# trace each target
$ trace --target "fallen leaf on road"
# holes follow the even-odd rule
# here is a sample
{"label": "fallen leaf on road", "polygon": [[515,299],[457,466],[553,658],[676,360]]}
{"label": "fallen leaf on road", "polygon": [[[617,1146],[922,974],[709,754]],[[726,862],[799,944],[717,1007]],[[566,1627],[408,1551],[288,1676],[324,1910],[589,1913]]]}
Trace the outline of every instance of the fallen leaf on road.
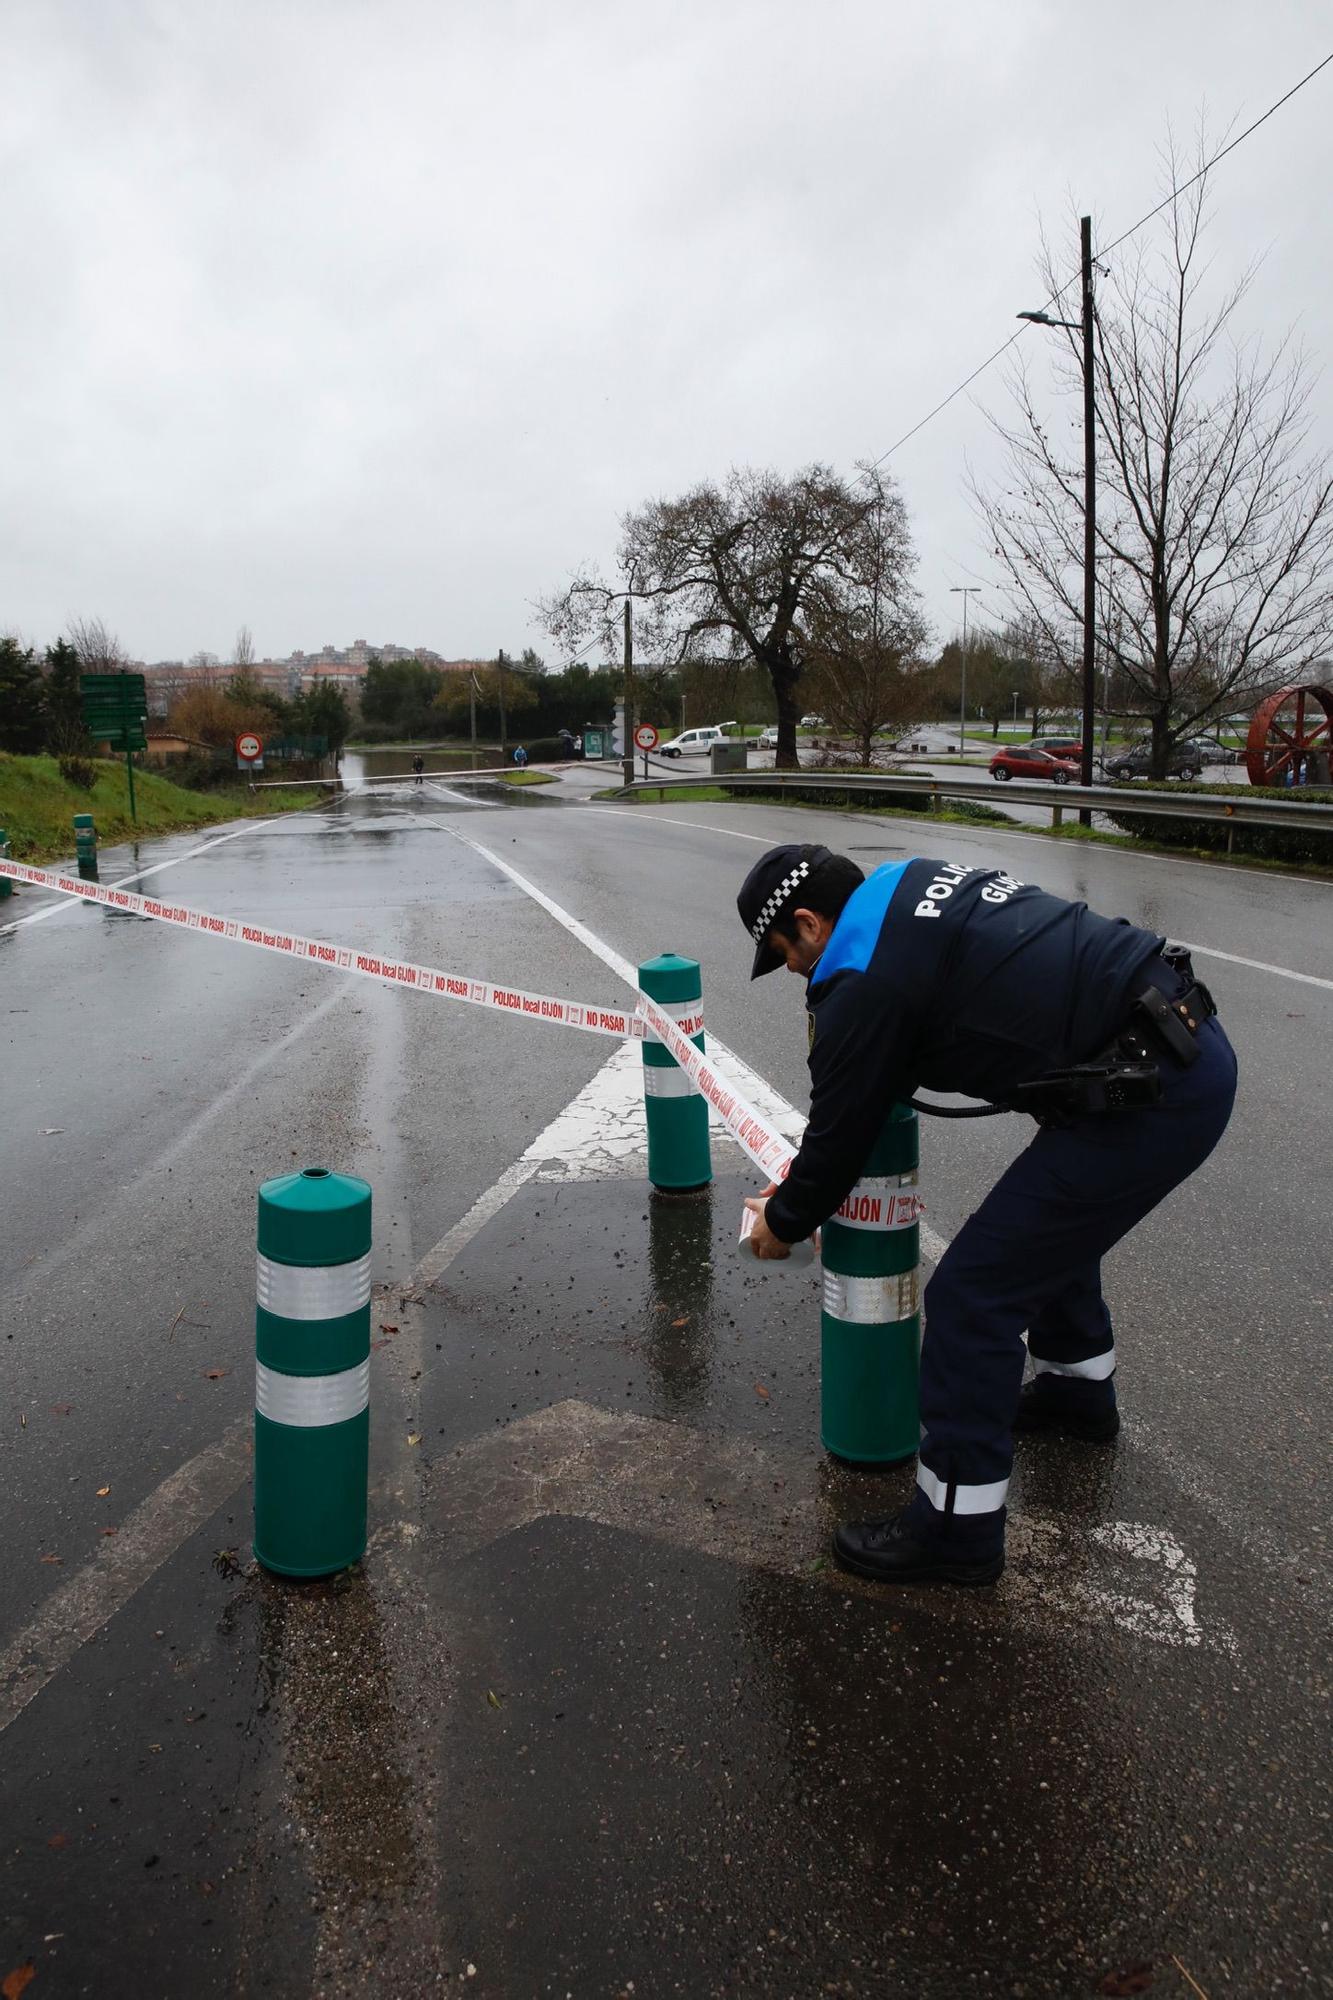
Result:
{"label": "fallen leaf on road", "polygon": [[756,1382],[754,1386],[755,1392],[759,1397],[765,1400],[770,1400],[770,1393],[767,1387],[760,1383]]}
{"label": "fallen leaf on road", "polygon": [[63,1133],[66,1128],[40,1128],[40,1136],[55,1136]]}
{"label": "fallen leaf on road", "polygon": [[0,1993],[4,2000],[18,2000],[35,1975],[35,1964],[29,1961],[11,1970],[0,1984]]}
{"label": "fallen leaf on road", "polygon": [[21,1413],[20,1418],[20,1428],[26,1428],[27,1422],[26,1413]]}
{"label": "fallen leaf on road", "polygon": [[672,1321],[673,1330],[685,1327],[689,1322],[689,1315],[687,1314]]}
{"label": "fallen leaf on road", "polygon": [[106,1497],[111,1490],[109,1485],[105,1485],[97,1490],[97,1497]]}
{"label": "fallen leaf on road", "polygon": [[489,1705],[498,1710],[501,1706],[501,1700],[493,1690],[487,1689],[487,1700]]}
{"label": "fallen leaf on road", "polygon": [[118,1528],[114,1526],[108,1526],[102,1528],[99,1532],[102,1537],[115,1536],[118,1532]]}
{"label": "fallen leaf on road", "polygon": [[51,1406],[51,1413],[60,1416],[68,1415],[74,1406],[68,1403],[64,1404]]}
{"label": "fallen leaf on road", "polygon": [[400,1330],[398,1324],[380,1323],[380,1333],[391,1336],[397,1334]]}
{"label": "fallen leaf on road", "polygon": [[56,1850],[61,1849],[69,1844],[69,1835],[64,1832],[58,1832],[49,1838],[47,1842],[48,1847]]}
{"label": "fallen leaf on road", "polygon": [[415,1446],[420,1445],[422,1434],[408,1434],[406,1443],[410,1446]]}
{"label": "fallen leaf on road", "polygon": [[63,1563],[63,1559],[58,1554],[52,1553],[48,1553],[43,1555],[40,1559],[42,1563],[59,1565]]}
{"label": "fallen leaf on road", "polygon": [[215,1368],[203,1371],[205,1379],[212,1381],[220,1380],[230,1373],[230,1369],[220,1368]]}

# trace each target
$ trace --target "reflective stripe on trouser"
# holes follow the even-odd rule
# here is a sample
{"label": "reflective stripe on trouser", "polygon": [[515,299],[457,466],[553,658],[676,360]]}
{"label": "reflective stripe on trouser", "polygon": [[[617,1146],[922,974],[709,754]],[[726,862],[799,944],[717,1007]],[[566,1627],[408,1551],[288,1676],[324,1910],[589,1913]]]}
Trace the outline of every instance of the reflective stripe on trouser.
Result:
{"label": "reflective stripe on trouser", "polygon": [[1066,1362],[1052,1360],[1032,1353],[1029,1343],[1034,1375],[1050,1375],[1093,1382],[1107,1382],[1116,1369],[1116,1357],[1114,1345],[1105,1351],[1082,1360]]}
{"label": "reflective stripe on trouser", "polygon": [[[1000,1543],[1003,1504],[988,1513],[960,1510],[959,1492],[1003,1486],[1012,1467],[1011,1427],[1025,1367],[1024,1331],[1029,1328],[1035,1354],[1062,1367],[1094,1365],[1113,1348],[1099,1281],[1100,1261],[1107,1251],[1205,1160],[1226,1127],[1235,1093],[1235,1059],[1215,1019],[1199,1030],[1200,1059],[1187,1070],[1163,1063],[1163,1096],[1157,1106],[1082,1120],[1067,1130],[1041,1129],[959,1232],[924,1292],[925,1328],[921,1366],[921,1465],[941,1487],[956,1486],[953,1514],[946,1519],[922,1488],[908,1511],[922,1529]],[[1068,1378],[1069,1392],[1113,1396],[1112,1379],[1085,1375]]]}

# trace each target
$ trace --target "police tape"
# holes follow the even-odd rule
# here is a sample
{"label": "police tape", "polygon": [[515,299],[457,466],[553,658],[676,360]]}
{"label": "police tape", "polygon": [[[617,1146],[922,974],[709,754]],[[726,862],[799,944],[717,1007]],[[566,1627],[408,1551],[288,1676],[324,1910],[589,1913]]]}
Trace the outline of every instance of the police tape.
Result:
{"label": "police tape", "polygon": [[736,1089],[728,1085],[690,1038],[704,1027],[702,1010],[677,1018],[641,993],[635,1010],[608,1008],[524,990],[262,926],[0,858],[0,874],[79,899],[211,937],[466,1004],[490,1008],[509,1015],[620,1039],[661,1040],[759,1169],[774,1181],[786,1177],[795,1150]]}

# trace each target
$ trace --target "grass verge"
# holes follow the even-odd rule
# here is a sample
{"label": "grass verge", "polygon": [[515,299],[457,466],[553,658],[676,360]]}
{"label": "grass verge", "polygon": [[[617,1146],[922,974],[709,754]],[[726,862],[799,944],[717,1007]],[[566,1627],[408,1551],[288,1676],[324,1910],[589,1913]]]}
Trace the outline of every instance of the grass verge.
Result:
{"label": "grass verge", "polygon": [[310,805],[320,794],[309,789],[255,793],[240,785],[206,793],[187,790],[156,774],[135,768],[136,819],[130,818],[126,767],[123,760],[95,760],[96,779],[90,792],[63,779],[55,757],[0,754],[0,824],[8,836],[13,858],[35,864],[73,854],[73,814],[91,811],[101,845],[247,817],[264,817]]}
{"label": "grass verge", "polygon": [[518,786],[545,785],[556,781],[552,773],[522,769],[517,769],[503,773],[501,782],[509,785]]}

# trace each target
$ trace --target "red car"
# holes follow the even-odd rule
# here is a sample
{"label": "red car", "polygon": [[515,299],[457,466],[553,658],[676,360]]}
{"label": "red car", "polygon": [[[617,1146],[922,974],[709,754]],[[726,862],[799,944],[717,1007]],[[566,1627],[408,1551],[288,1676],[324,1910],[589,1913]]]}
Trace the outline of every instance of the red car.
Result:
{"label": "red car", "polygon": [[1006,782],[1012,778],[1033,779],[1049,779],[1058,784],[1077,782],[1080,776],[1080,762],[1068,757],[1055,755],[1031,745],[1019,745],[1002,748],[992,757],[989,767],[991,778]]}

